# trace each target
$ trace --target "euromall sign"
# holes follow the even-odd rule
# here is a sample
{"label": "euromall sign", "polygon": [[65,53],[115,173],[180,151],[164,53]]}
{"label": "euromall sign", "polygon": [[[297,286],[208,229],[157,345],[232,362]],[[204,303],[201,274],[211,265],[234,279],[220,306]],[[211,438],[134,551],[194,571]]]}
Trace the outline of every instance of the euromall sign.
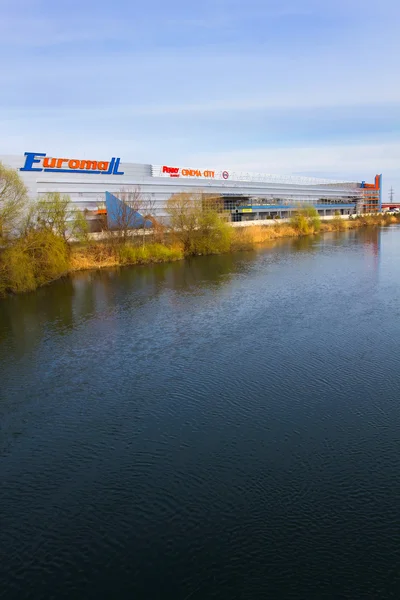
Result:
{"label": "euromall sign", "polygon": [[98,161],[62,158],[47,157],[46,153],[37,153],[25,152],[25,164],[19,171],[32,172],[39,172],[78,173],[85,173],[111,175],[123,175],[125,172],[118,171],[120,163],[120,158],[112,157],[110,161]]}

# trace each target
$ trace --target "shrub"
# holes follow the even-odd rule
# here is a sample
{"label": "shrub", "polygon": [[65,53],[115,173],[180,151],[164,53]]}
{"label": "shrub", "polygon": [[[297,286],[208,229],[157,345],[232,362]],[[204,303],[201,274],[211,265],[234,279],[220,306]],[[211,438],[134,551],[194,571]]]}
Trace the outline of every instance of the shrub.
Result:
{"label": "shrub", "polygon": [[7,292],[11,292],[16,293],[30,291],[36,289],[35,266],[34,261],[22,244],[15,244],[4,251],[1,256],[0,261],[0,291],[3,295]]}
{"label": "shrub", "polygon": [[101,242],[91,242],[85,250],[85,253],[89,255],[93,260],[97,262],[101,262],[116,258],[116,254],[115,249],[113,245],[109,243],[99,241]]}
{"label": "shrub", "polygon": [[297,213],[291,217],[290,224],[291,222],[292,227],[302,235],[306,235],[310,233],[310,226],[308,218],[303,214],[299,213]]}
{"label": "shrub", "polygon": [[169,216],[171,226],[173,230],[173,234],[182,246],[186,255],[201,254],[211,254],[225,252],[230,249],[232,232],[230,227],[226,222],[221,198],[199,193],[183,193],[174,195],[168,200],[166,209]]}
{"label": "shrub", "polygon": [[252,227],[241,227],[233,230],[232,248],[234,251],[238,251],[249,250],[253,248],[255,243],[253,238],[254,234]]}
{"label": "shrub", "polygon": [[331,226],[334,231],[339,231],[345,228],[344,222],[338,214],[337,213],[331,221]]}
{"label": "shrub", "polygon": [[397,223],[398,219],[398,215],[394,214],[385,213],[383,216],[383,223],[384,225],[388,225],[393,223]]}
{"label": "shrub", "polygon": [[178,246],[170,247],[157,243],[144,246],[136,247],[130,244],[121,245],[118,250],[120,263],[124,265],[133,264],[146,264],[156,262],[165,262],[178,260],[183,258],[183,252]]}
{"label": "shrub", "polygon": [[225,221],[221,217],[218,213],[212,212],[207,212],[201,217],[198,230],[195,233],[192,246],[192,253],[199,254],[216,254],[228,252],[230,250],[232,239],[232,227]]}
{"label": "shrub", "polygon": [[293,228],[301,235],[307,235],[311,233],[316,233],[320,231],[321,227],[321,220],[317,210],[312,206],[304,207],[298,210],[296,214],[291,217],[290,223]]}
{"label": "shrub", "polygon": [[177,246],[173,246],[171,247],[160,244],[152,244],[149,246],[150,250],[150,256],[155,259],[161,262],[180,260],[184,257],[183,252],[181,248]]}
{"label": "shrub", "polygon": [[26,246],[28,252],[32,257],[34,261],[36,282],[38,286],[58,278],[68,271],[68,247],[62,238],[50,231],[46,230],[42,231],[33,231],[23,240]]}
{"label": "shrub", "polygon": [[312,217],[311,221],[312,227],[315,233],[317,233],[320,231],[321,227],[321,220],[319,215]]}
{"label": "shrub", "polygon": [[127,244],[123,244],[118,249],[118,254],[121,264],[135,264],[137,261],[137,248]]}
{"label": "shrub", "polygon": [[50,231],[32,231],[24,237],[17,240],[0,255],[0,289],[3,294],[8,291],[16,293],[30,291],[63,275],[68,269],[68,253],[67,246],[63,240]]}

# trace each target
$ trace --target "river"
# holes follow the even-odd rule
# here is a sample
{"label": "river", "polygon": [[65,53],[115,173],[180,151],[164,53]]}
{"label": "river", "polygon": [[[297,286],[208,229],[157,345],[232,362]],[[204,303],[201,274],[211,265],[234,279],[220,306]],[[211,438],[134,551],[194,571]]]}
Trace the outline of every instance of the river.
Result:
{"label": "river", "polygon": [[0,598],[22,600],[28,599],[239,600],[399,598],[400,579],[400,228],[396,226],[278,242],[253,252],[198,258],[178,263],[77,274],[33,293],[0,300]]}

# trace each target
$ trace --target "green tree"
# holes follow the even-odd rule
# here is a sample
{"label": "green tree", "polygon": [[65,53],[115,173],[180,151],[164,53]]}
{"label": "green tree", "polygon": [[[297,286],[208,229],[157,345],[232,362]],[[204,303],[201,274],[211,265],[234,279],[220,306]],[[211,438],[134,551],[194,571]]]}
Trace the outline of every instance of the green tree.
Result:
{"label": "green tree", "polygon": [[202,202],[202,210],[199,216],[198,223],[198,228],[195,237],[195,250],[197,254],[209,254],[226,252],[230,249],[232,240],[232,229],[227,220],[227,214],[223,212],[222,206],[223,206],[221,198],[211,198]]}
{"label": "green tree", "polygon": [[88,234],[88,224],[81,210],[74,208],[68,195],[62,195],[58,192],[47,193],[47,194],[39,199],[33,208],[30,222],[29,229],[48,230],[60,237],[66,242],[73,240],[86,241]]}
{"label": "green tree", "polygon": [[170,224],[174,234],[181,244],[186,254],[207,254],[228,251],[231,241],[231,229],[227,223],[221,198],[201,193],[180,193],[172,196],[167,202],[167,210],[170,220]]}
{"label": "green tree", "polygon": [[83,212],[77,208],[72,211],[72,216],[70,224],[71,232],[75,240],[86,244],[89,240],[89,229],[88,222]]}
{"label": "green tree", "polygon": [[0,243],[2,243],[12,235],[17,233],[21,222],[28,199],[27,190],[17,171],[11,168],[6,167],[0,161]]}
{"label": "green tree", "polygon": [[185,253],[189,254],[193,252],[195,236],[202,210],[201,198],[198,194],[194,194],[183,192],[171,196],[167,201],[166,210],[169,216],[171,227],[176,237],[182,245]]}

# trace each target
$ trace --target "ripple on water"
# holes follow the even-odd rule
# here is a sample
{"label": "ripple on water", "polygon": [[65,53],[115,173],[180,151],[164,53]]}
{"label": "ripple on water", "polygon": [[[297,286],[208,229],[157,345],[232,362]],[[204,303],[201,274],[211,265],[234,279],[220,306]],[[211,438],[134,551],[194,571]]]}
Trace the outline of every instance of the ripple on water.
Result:
{"label": "ripple on water", "polygon": [[[0,563],[0,598],[23,600],[33,598],[122,598],[174,600],[296,598],[397,598],[400,557],[400,494],[398,365],[400,325],[396,282],[398,230],[375,239],[379,232],[329,237],[300,246],[286,243],[267,252],[203,258],[186,263],[79,276],[79,284],[60,282],[29,297],[7,300],[0,312],[0,395],[0,547],[6,550]],[[376,263],[376,246],[382,254]]]}

